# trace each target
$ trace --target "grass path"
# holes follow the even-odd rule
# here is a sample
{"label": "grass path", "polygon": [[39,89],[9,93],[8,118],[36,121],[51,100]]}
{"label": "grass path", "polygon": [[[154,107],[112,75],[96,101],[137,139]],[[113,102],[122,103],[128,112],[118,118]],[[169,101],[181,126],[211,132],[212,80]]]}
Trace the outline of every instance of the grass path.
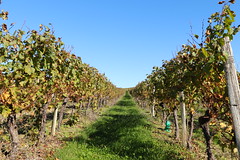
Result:
{"label": "grass path", "polygon": [[65,147],[57,151],[56,157],[61,160],[128,160],[143,159],[145,160],[184,159],[181,155],[179,151],[179,147],[175,145],[171,145],[161,140],[156,139],[152,137],[152,125],[145,114],[138,108],[130,96],[127,93],[116,105],[112,107],[101,116],[96,122],[80,133],[78,137],[75,137],[73,141],[69,141]]}

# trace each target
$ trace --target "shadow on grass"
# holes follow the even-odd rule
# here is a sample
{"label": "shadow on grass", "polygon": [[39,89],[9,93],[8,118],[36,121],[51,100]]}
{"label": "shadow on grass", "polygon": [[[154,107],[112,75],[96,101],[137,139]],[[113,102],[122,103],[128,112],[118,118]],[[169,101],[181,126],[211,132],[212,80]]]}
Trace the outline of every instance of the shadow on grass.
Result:
{"label": "shadow on grass", "polygon": [[133,101],[129,100],[121,100],[123,101],[119,101],[116,105],[125,107],[128,106],[126,107],[131,106],[135,106],[136,105]]}
{"label": "shadow on grass", "polygon": [[[111,152],[121,157],[128,159],[137,159],[156,160],[170,158],[177,159],[174,158],[177,154],[173,152],[170,152],[166,154],[162,154],[163,150],[161,146],[158,142],[153,140],[151,136],[151,125],[147,121],[145,116],[135,107],[135,103],[130,100],[126,100],[125,98],[121,101],[119,101],[118,106],[114,106],[95,123],[91,126],[85,130],[86,136],[82,136],[74,138],[75,142],[82,144],[87,144],[88,146],[92,146],[100,148],[107,148]],[[66,139],[67,141],[72,139]]]}

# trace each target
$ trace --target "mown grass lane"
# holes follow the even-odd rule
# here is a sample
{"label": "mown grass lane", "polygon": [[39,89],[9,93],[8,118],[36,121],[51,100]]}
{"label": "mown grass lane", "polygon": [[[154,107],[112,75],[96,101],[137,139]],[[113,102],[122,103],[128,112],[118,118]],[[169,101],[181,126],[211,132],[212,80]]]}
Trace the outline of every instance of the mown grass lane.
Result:
{"label": "mown grass lane", "polygon": [[81,133],[79,137],[74,138],[74,140],[67,143],[65,147],[57,151],[56,157],[61,160],[126,160],[139,159],[150,160],[173,159],[182,159],[177,147],[156,139],[152,137],[151,130],[152,130],[152,126],[148,120],[147,116],[140,110],[133,100],[129,94],[126,94],[116,105],[112,107],[107,111],[94,123]]}

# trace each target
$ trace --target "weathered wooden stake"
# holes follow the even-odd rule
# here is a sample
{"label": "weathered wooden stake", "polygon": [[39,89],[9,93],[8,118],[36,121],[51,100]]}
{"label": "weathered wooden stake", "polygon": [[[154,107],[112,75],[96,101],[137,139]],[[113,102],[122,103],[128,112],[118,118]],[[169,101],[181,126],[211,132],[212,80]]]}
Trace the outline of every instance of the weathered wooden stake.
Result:
{"label": "weathered wooden stake", "polygon": [[182,125],[182,143],[184,147],[187,147],[187,133],[186,118],[186,109],[185,107],[184,94],[182,90],[180,93],[181,104],[180,102],[181,111]]}
{"label": "weathered wooden stake", "polygon": [[235,67],[233,54],[230,42],[229,37],[225,37],[225,44],[222,51],[228,55],[227,61],[225,64],[225,68],[226,78],[227,82],[228,94],[230,101],[230,107],[233,120],[234,129],[235,135],[238,151],[239,154],[240,152],[240,97],[239,84],[236,69]]}
{"label": "weathered wooden stake", "polygon": [[51,135],[54,136],[55,136],[56,131],[57,121],[58,111],[59,107],[58,106],[54,108],[54,114],[52,124]]}

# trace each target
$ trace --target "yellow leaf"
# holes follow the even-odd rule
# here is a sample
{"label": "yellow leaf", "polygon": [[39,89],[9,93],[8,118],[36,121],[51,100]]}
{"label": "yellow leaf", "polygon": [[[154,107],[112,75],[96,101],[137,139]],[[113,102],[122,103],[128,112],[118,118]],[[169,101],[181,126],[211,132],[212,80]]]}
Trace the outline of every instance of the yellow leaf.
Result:
{"label": "yellow leaf", "polygon": [[7,92],[3,94],[4,98],[6,99],[10,97],[10,96],[9,92]]}
{"label": "yellow leaf", "polygon": [[6,118],[11,112],[12,111],[8,108],[6,108],[2,111],[1,115]]}
{"label": "yellow leaf", "polygon": [[194,108],[191,108],[190,111],[193,115],[195,112]]}
{"label": "yellow leaf", "polygon": [[232,126],[228,126],[228,129],[227,127],[226,132],[231,133],[232,131]]}
{"label": "yellow leaf", "polygon": [[220,123],[220,127],[222,128],[226,128],[224,127],[228,126],[224,123]]}
{"label": "yellow leaf", "polygon": [[1,100],[2,98],[5,103],[10,96],[9,92],[6,92],[1,95]]}
{"label": "yellow leaf", "polygon": [[235,147],[233,150],[234,153],[237,153],[238,151],[237,147],[236,149]]}

